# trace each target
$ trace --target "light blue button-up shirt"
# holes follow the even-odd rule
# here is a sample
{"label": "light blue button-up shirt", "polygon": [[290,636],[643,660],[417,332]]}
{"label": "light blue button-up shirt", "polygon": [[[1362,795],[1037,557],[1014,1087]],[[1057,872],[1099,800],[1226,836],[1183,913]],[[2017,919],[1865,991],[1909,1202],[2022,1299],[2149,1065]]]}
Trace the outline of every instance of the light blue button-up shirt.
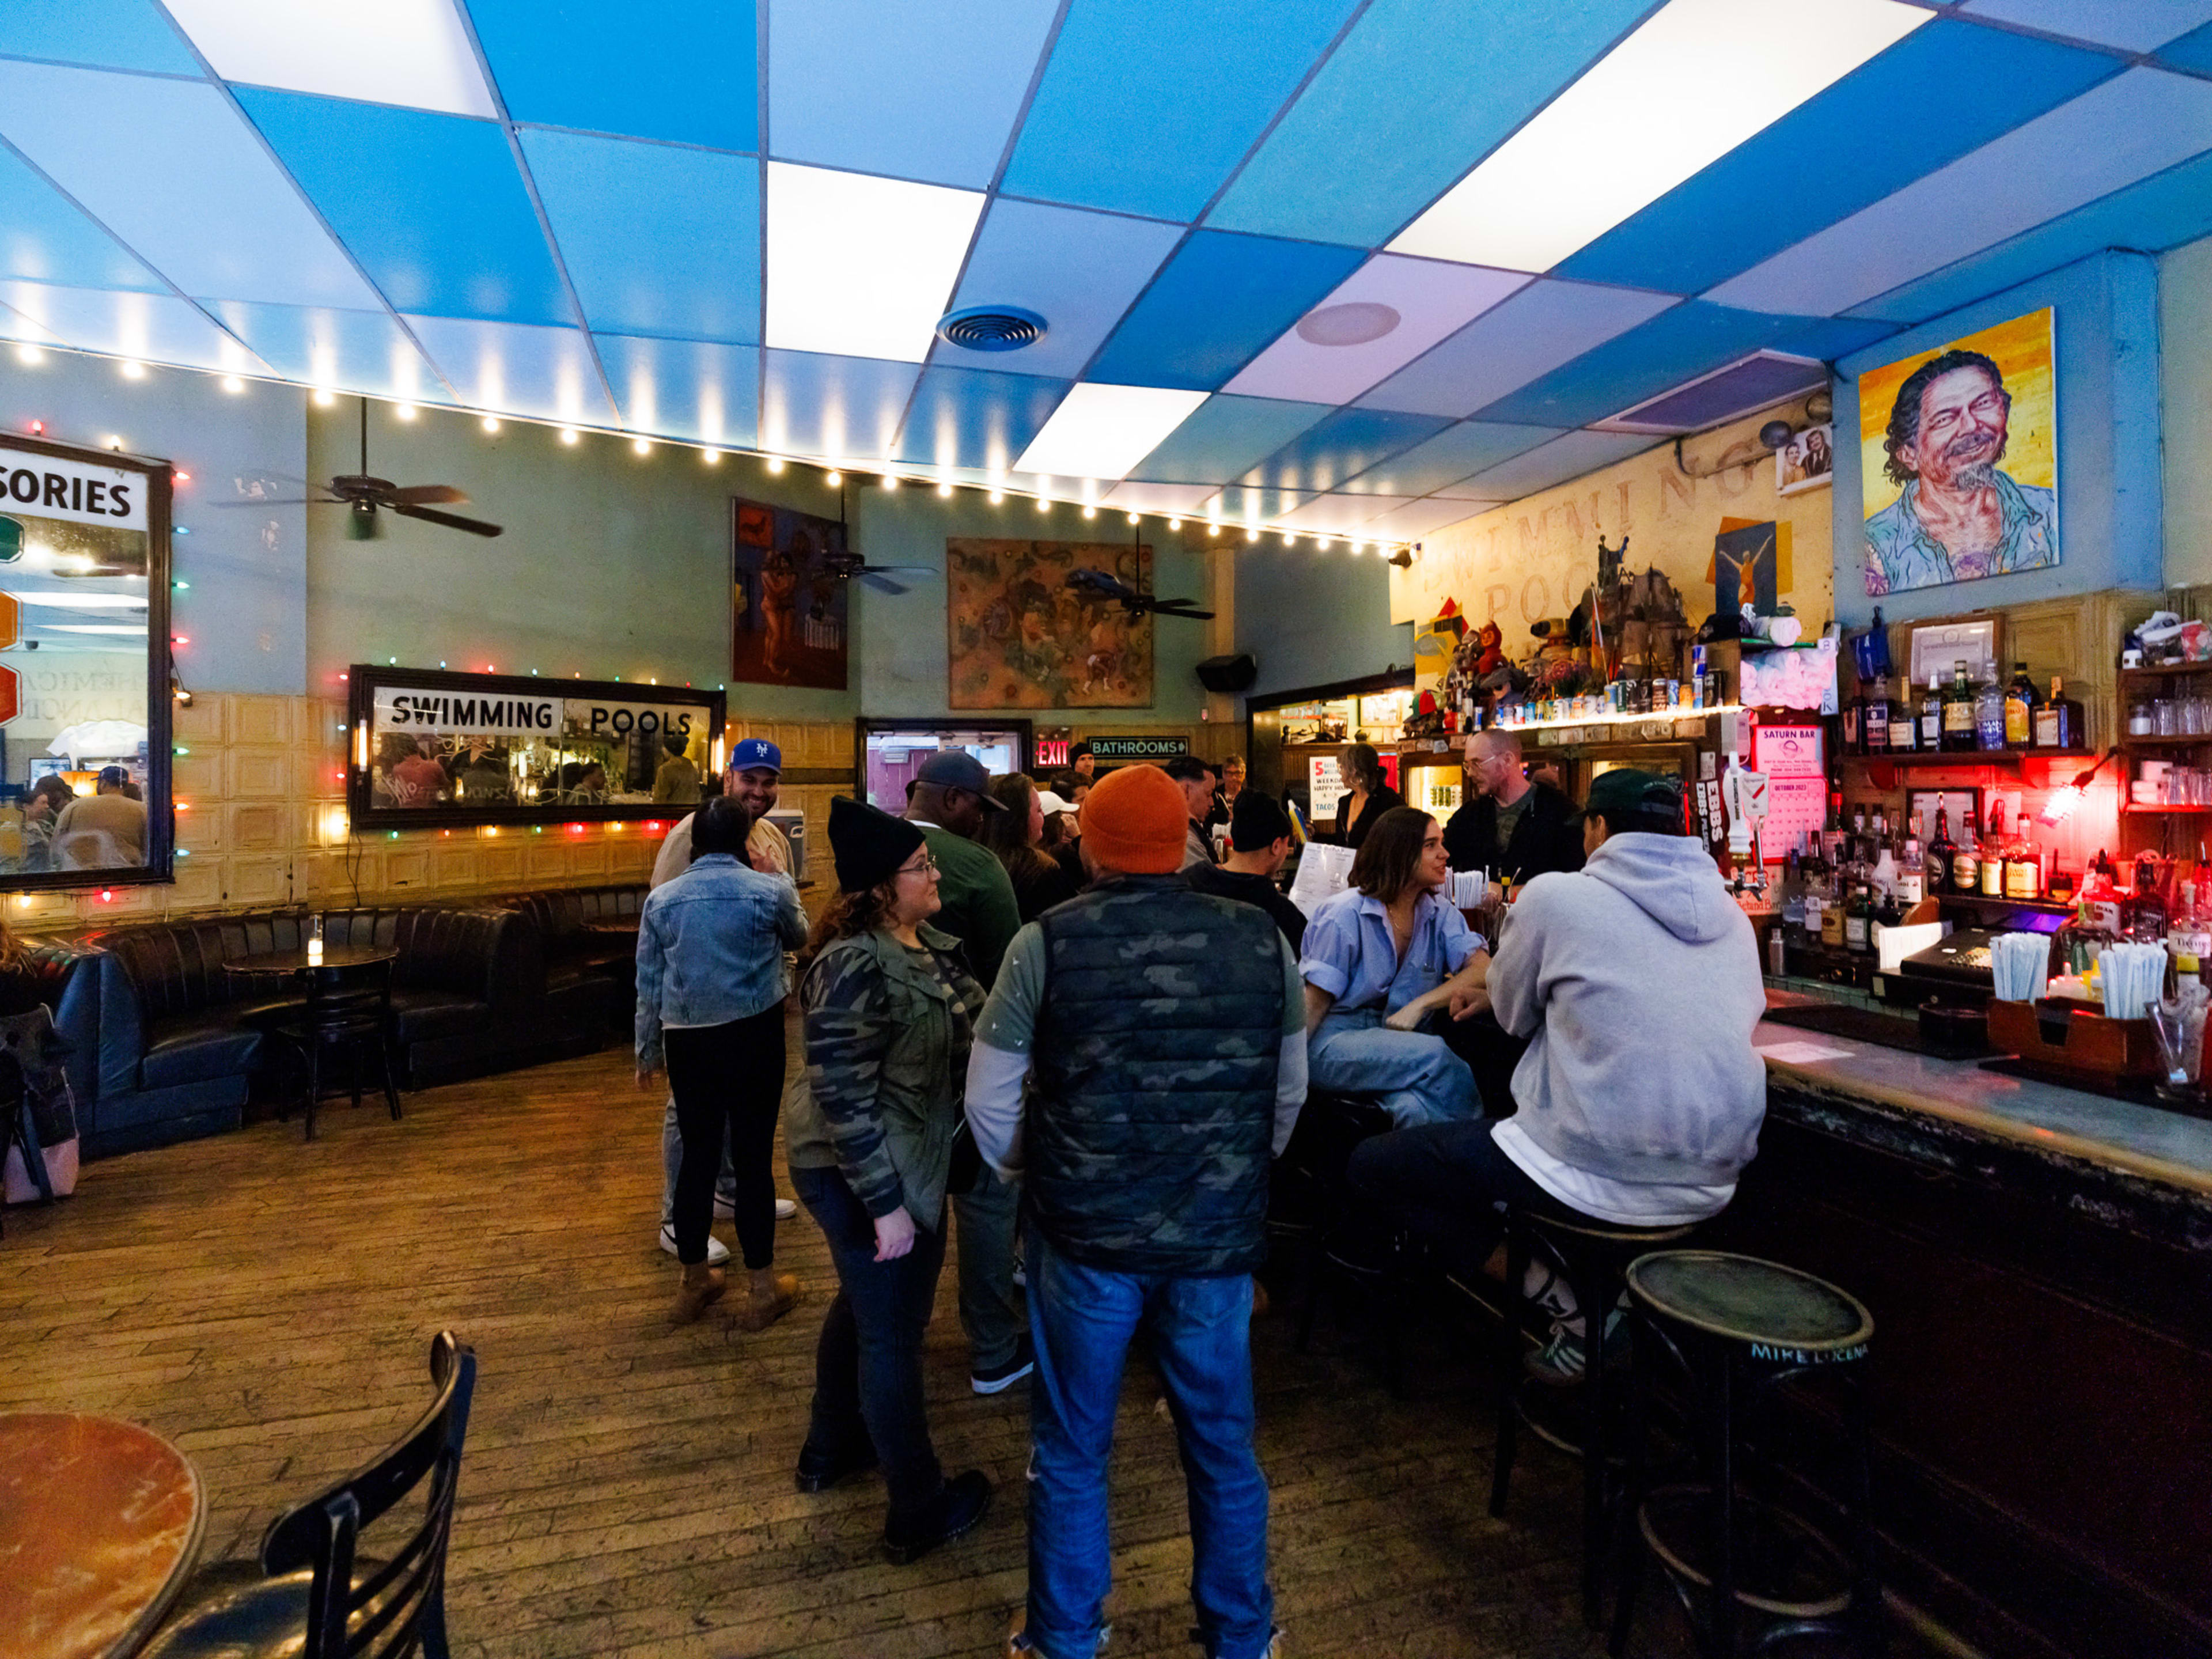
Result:
{"label": "light blue button-up shirt", "polygon": [[1469,926],[1462,913],[1437,891],[1427,892],[1416,904],[1411,939],[1402,960],[1397,955],[1387,908],[1381,899],[1350,888],[1323,901],[1313,912],[1304,938],[1300,969],[1303,980],[1336,1000],[1332,1012],[1379,1007],[1386,1016],[1437,988],[1486,944]]}
{"label": "light blue button-up shirt", "polygon": [[2046,567],[2058,563],[2057,496],[2051,489],[2021,484],[2000,471],[1994,477],[2002,526],[1999,545],[1988,552],[1956,556],[1929,535],[1917,514],[1918,480],[1907,483],[1896,501],[1867,519],[1866,592],[1870,596]]}
{"label": "light blue button-up shirt", "polygon": [[636,959],[635,1048],[641,1066],[660,1063],[663,1026],[702,1027],[726,1024],[765,1012],[789,994],[782,952],[804,944],[809,929],[795,884],[787,875],[760,873],[731,854],[708,854],[647,895],[641,911]]}

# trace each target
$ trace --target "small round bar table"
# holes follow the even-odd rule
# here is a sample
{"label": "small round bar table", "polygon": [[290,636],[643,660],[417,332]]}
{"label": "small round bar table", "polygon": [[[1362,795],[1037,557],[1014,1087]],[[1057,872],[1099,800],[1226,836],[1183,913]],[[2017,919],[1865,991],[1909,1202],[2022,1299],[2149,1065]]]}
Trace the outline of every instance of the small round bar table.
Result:
{"label": "small round bar table", "polygon": [[0,1600],[9,1607],[0,1644],[13,1659],[127,1659],[147,1642],[197,1564],[205,1525],[204,1496],[198,1474],[184,1455],[153,1431],[129,1422],[77,1413],[0,1413]]}

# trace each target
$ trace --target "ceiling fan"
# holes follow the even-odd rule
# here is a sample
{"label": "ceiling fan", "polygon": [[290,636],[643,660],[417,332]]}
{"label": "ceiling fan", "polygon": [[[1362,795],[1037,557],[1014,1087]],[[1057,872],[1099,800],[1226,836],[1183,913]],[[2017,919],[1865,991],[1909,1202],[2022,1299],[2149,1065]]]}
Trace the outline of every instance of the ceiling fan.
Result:
{"label": "ceiling fan", "polygon": [[1195,608],[1194,602],[1188,599],[1161,599],[1129,586],[1105,571],[1085,568],[1071,571],[1065,580],[1068,588],[1121,605],[1132,617],[1146,614],[1201,620],[1212,620],[1213,612]]}
{"label": "ceiling fan", "polygon": [[[821,572],[831,579],[841,581],[856,579],[872,589],[892,594],[903,594],[910,591],[906,584],[890,579],[897,575],[913,578],[933,577],[939,573],[929,567],[905,566],[875,566],[866,562],[864,556],[850,550],[849,532],[841,533],[839,548],[824,551],[820,557]],[[845,532],[845,489],[839,485],[840,532]]]}
{"label": "ceiling fan", "polygon": [[215,504],[227,507],[258,507],[276,504],[340,504],[349,506],[348,536],[353,539],[374,539],[384,533],[377,514],[380,510],[487,538],[504,533],[501,526],[434,509],[430,503],[447,505],[468,503],[470,497],[456,487],[442,484],[402,486],[368,474],[367,398],[361,399],[361,471],[354,475],[337,475],[321,487],[325,493],[289,498],[262,497]]}

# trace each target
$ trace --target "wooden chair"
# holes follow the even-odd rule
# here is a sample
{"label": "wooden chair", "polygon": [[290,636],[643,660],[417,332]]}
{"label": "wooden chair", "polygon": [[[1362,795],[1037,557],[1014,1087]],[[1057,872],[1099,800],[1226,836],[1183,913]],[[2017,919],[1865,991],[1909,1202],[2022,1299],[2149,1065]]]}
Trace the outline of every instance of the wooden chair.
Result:
{"label": "wooden chair", "polygon": [[[473,1352],[443,1331],[430,1344],[434,1401],[416,1423],[384,1455],[277,1518],[264,1535],[257,1573],[248,1563],[212,1570],[188,1590],[185,1605],[145,1650],[148,1659],[402,1659],[418,1651],[428,1659],[448,1659],[443,1597],[445,1559],[476,1367]],[[378,1563],[356,1555],[360,1533],[425,1483],[429,1486],[422,1520],[387,1561]]]}

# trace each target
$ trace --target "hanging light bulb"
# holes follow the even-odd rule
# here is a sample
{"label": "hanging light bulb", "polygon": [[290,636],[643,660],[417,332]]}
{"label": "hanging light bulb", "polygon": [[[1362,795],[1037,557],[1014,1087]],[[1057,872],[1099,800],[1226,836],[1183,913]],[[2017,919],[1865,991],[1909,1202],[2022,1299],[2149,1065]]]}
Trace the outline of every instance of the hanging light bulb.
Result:
{"label": "hanging light bulb", "polygon": [[1083,509],[1083,516],[1087,520],[1096,520],[1097,509],[1095,504],[1085,503]]}
{"label": "hanging light bulb", "polygon": [[233,394],[242,393],[246,388],[245,380],[240,377],[234,374],[222,376],[221,383],[222,387],[226,392]]}
{"label": "hanging light bulb", "polygon": [[26,366],[35,366],[44,362],[44,351],[35,344],[25,343],[16,345],[15,355],[18,362]]}
{"label": "hanging light bulb", "polygon": [[823,476],[823,482],[827,486],[835,487],[841,485],[842,481],[842,473],[834,467],[826,471]]}
{"label": "hanging light bulb", "polygon": [[941,498],[951,498],[954,492],[954,488],[951,481],[940,480],[936,488],[936,493]]}
{"label": "hanging light bulb", "polygon": [[572,446],[576,444],[580,439],[580,434],[577,429],[572,427],[563,427],[560,432],[560,439],[562,444]]}
{"label": "hanging light bulb", "polygon": [[1042,514],[1049,512],[1053,505],[1052,500],[1048,495],[1040,495],[1036,499],[1036,511]]}
{"label": "hanging light bulb", "polygon": [[650,454],[653,447],[649,441],[641,435],[634,440],[632,447],[635,453],[641,456]]}
{"label": "hanging light bulb", "polygon": [[[784,470],[785,463],[781,456],[771,455],[766,459],[766,471],[773,475],[781,474]],[[708,453],[710,457],[719,459],[719,451],[709,450]]]}
{"label": "hanging light bulb", "polygon": [[410,403],[402,403],[396,405],[394,412],[398,420],[411,422],[416,417],[417,406]]}
{"label": "hanging light bulb", "polygon": [[[709,447],[702,451],[702,460],[706,465],[717,465],[721,459],[723,452],[718,448]],[[780,460],[772,470],[781,471]]]}
{"label": "hanging light bulb", "polygon": [[988,491],[988,499],[991,504],[997,505],[1003,502],[1005,491],[1000,488],[994,487]]}
{"label": "hanging light bulb", "polygon": [[896,474],[890,471],[884,471],[881,476],[882,487],[887,491],[897,489],[900,482]]}
{"label": "hanging light bulb", "polygon": [[495,416],[486,415],[482,418],[481,424],[483,430],[488,433],[497,433],[501,428],[501,422]]}
{"label": "hanging light bulb", "polygon": [[1182,528],[1182,521],[1179,516],[1168,520],[1167,526],[1170,531],[1178,531]]}
{"label": "hanging light bulb", "polygon": [[143,379],[146,372],[144,365],[134,360],[125,360],[121,366],[121,372],[125,378],[134,380]]}
{"label": "hanging light bulb", "polygon": [[1256,526],[1248,527],[1246,538],[1249,544],[1255,544],[1260,541],[1261,533]]}

